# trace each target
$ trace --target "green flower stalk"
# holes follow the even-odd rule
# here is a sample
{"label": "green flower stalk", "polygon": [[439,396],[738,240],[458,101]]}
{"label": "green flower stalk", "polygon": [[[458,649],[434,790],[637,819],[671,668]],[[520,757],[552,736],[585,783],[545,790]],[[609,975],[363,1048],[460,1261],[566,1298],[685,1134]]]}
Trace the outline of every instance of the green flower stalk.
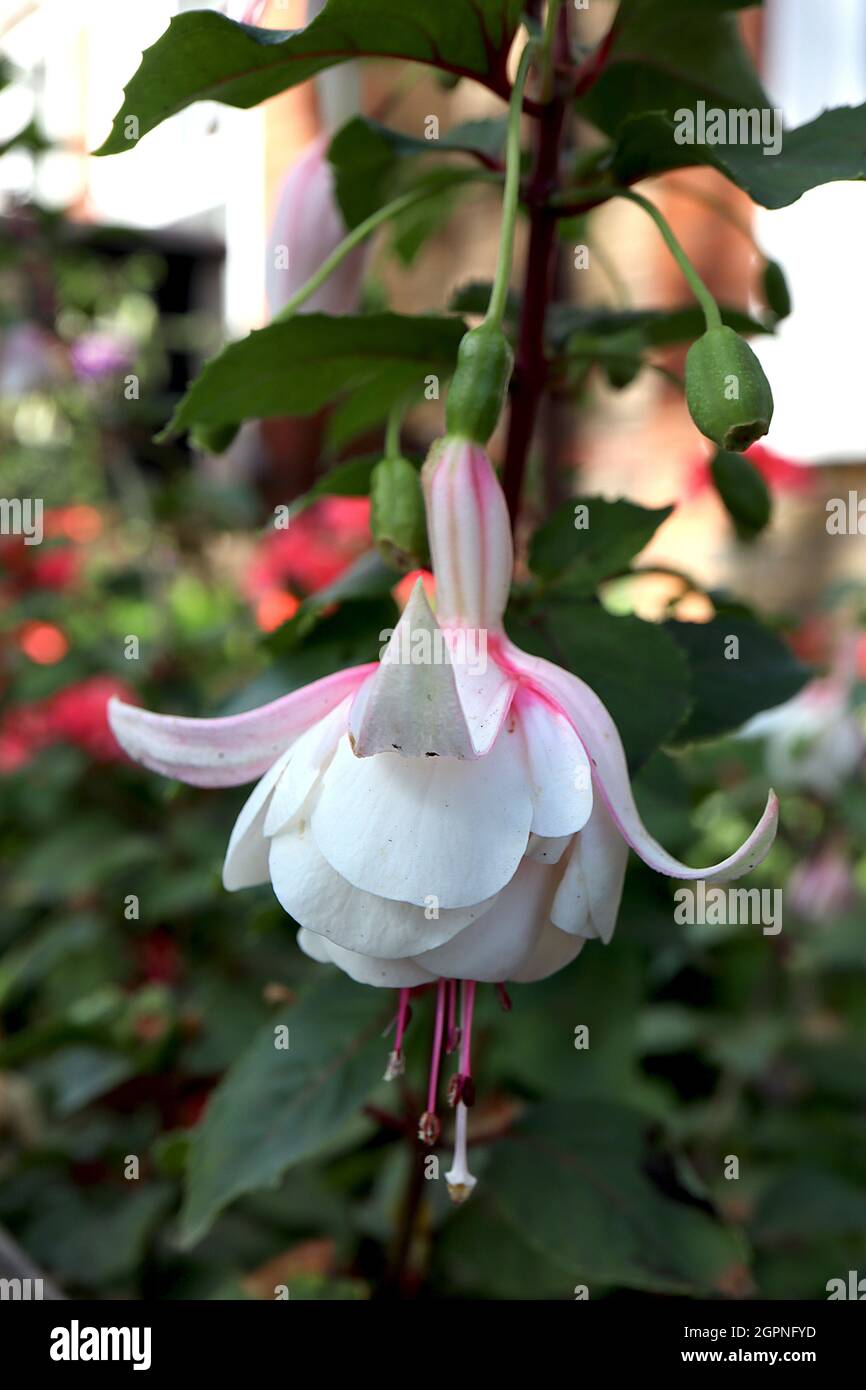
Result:
{"label": "green flower stalk", "polygon": [[486,444],[495,429],[504,404],[513,367],[512,349],[502,329],[512,265],[519,196],[521,154],[520,125],[525,87],[530,67],[540,51],[537,44],[529,41],[521,55],[509,106],[506,146],[506,171],[497,267],[487,313],[481,325],[467,333],[460,345],[457,365],[446,404],[447,435],[463,438],[480,445]]}

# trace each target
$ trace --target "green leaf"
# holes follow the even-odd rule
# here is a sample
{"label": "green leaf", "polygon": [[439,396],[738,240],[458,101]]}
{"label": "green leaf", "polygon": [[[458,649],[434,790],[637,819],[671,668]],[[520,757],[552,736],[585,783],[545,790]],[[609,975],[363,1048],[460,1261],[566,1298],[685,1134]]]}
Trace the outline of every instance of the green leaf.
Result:
{"label": "green leaf", "polygon": [[601,698],[618,727],[632,771],[643,762],[675,732],[689,710],[689,675],[686,660],[664,628],[631,616],[616,617],[594,604],[545,599],[544,605],[512,606],[507,624],[510,637],[525,650],[548,659],[580,676]]}
{"label": "green leaf", "polygon": [[741,539],[751,540],[767,526],[771,518],[772,506],[769,490],[762,476],[753,463],[743,455],[719,449],[712,462],[711,469],[713,481]]}
{"label": "green leaf", "polygon": [[129,1182],[123,1191],[106,1187],[82,1191],[68,1184],[56,1182],[43,1196],[38,1210],[25,1227],[22,1237],[27,1250],[64,1284],[88,1289],[117,1283],[129,1278],[142,1259],[154,1229],[165,1216],[172,1203],[172,1188],[164,1183]]}
{"label": "green leaf", "polygon": [[[506,1089],[533,1096],[561,1099],[616,1096],[623,1102],[635,1097],[641,1080],[638,1072],[636,1027],[645,984],[645,967],[629,934],[620,930],[609,947],[603,949],[585,948],[575,967],[538,982],[519,996],[519,1027],[506,1026],[494,1032],[490,1042],[494,1057],[485,1064],[505,1080]],[[578,1023],[589,1029],[590,1046],[582,1050],[574,1047],[575,1027]]]}
{"label": "green leaf", "polygon": [[[506,122],[504,118],[474,121],[458,126],[439,139],[427,140],[392,130],[369,118],[359,115],[347,122],[336,134],[328,150],[328,157],[334,169],[336,194],[348,228],[354,228],[392,196],[396,176],[405,162],[432,155],[461,153],[479,156],[486,160],[499,155],[504,142]],[[454,173],[460,180],[465,176],[466,169],[454,167]]]}
{"label": "green leaf", "polygon": [[779,153],[768,156],[760,144],[742,143],[723,145],[677,145],[674,139],[675,126],[671,116],[658,111],[626,122],[619,132],[613,169],[622,181],[632,181],[672,168],[704,164],[716,168],[761,206],[773,209],[788,206],[810,189],[833,181],[866,179],[866,103],[856,107],[840,107],[825,111],[809,123],[785,132]]}
{"label": "green leaf", "polygon": [[136,1072],[133,1060],[124,1053],[101,1047],[74,1044],[62,1048],[36,1065],[32,1071],[39,1082],[50,1090],[56,1112],[64,1117],[74,1113],[126,1080]]}
{"label": "green leaf", "polygon": [[473,77],[505,98],[510,90],[504,64],[521,15],[522,0],[384,0],[329,0],[323,12],[300,32],[259,29],[236,23],[213,11],[192,11],[175,16],[164,34],[143,54],[141,64],[125,89],[125,98],[99,154],[116,154],[132,148],[141,137],[175,113],[200,100],[214,100],[245,109],[306,80],[325,69],[359,57],[387,57],[424,63],[457,75]]}
{"label": "green leaf", "polygon": [[606,1284],[661,1293],[708,1294],[724,1288],[732,1270],[746,1262],[742,1241],[679,1183],[670,1157],[650,1151],[644,1138],[645,1118],[631,1110],[601,1101],[549,1102],[538,1107],[496,1148],[470,1207],[447,1226],[439,1256],[450,1267],[451,1279],[465,1291],[492,1291],[502,1297],[573,1299],[576,1284],[586,1283],[592,1299]]}
{"label": "green leaf", "polygon": [[[544,580],[555,579],[557,590],[582,595],[592,593],[600,581],[626,568],[634,556],[642,550],[673,510],[671,506],[652,510],[624,500],[609,501],[602,498],[585,496],[571,499],[563,504],[533,536],[529,552],[529,566],[533,573]],[[577,519],[585,519],[588,524],[578,530]]]}
{"label": "green leaf", "polygon": [[[694,705],[691,715],[678,734],[678,741],[715,737],[738,728],[754,714],[782,703],[792,697],[808,681],[810,673],[799,664],[788,646],[772,632],[753,619],[734,613],[720,613],[708,623],[668,622],[665,627],[687,656],[691,668]],[[736,656],[727,657],[726,652],[737,652]],[[729,640],[737,637],[737,646]]]}
{"label": "green leaf", "polygon": [[450,375],[465,327],[461,320],[434,316],[414,317],[384,313],[361,316],[332,317],[321,314],[300,315],[255,331],[209,361],[183,397],[161,439],[188,429],[195,424],[215,425],[278,416],[312,414],[346,391],[362,393],[367,421],[384,417],[393,404],[414,392],[422,393],[427,374]]}
{"label": "green leaf", "polygon": [[[548,313],[547,330],[552,342],[567,354],[575,349],[575,338],[585,351],[587,340],[610,340],[616,345],[624,342],[641,350],[671,346],[693,341],[705,332],[705,318],[698,305],[672,309],[614,310],[603,308],[588,309],[561,303],[552,304]],[[744,336],[766,334],[772,330],[768,325],[736,308],[722,305],[720,309],[723,323]]]}
{"label": "green leaf", "polygon": [[735,20],[728,15],[689,0],[624,0],[619,9],[617,34],[604,72],[579,104],[579,109],[605,133],[615,135],[623,121],[641,112],[674,112],[681,108],[694,108],[698,100],[726,108],[764,108],[770,105],[743,46]]}
{"label": "green leaf", "polygon": [[297,515],[319,498],[324,496],[363,497],[369,494],[371,474],[380,458],[380,453],[350,459],[332,468],[318,479],[291,507],[291,515]]}
{"label": "green leaf", "polygon": [[[754,1233],[756,1240],[769,1245],[790,1243],[799,1244],[808,1239],[854,1234],[866,1237],[866,1195],[859,1187],[832,1173],[799,1166],[785,1173],[763,1194],[754,1218]],[[844,1276],[846,1271],[832,1271]]]}
{"label": "green leaf", "polygon": [[792,308],[790,292],[784,270],[778,262],[769,259],[765,264],[762,276],[762,288],[767,305],[778,321],[785,319],[790,315]]}
{"label": "green leaf", "polygon": [[[698,305],[669,309],[613,309],[606,307],[584,307],[565,302],[555,302],[549,306],[546,323],[546,333],[551,345],[566,352],[569,337],[578,334],[596,339],[628,337],[632,346],[639,340],[640,349],[671,346],[693,341],[705,331],[705,318]],[[486,311],[492,286],[489,282],[468,282],[453,295],[448,307],[451,312],[483,315]],[[744,336],[752,336],[772,332],[772,326],[732,306],[719,305],[723,323]],[[512,290],[508,298],[505,321],[515,323],[520,313],[520,297]]]}
{"label": "green leaf", "polygon": [[[337,1139],[381,1074],[383,1055],[382,1031],[392,1010],[392,1000],[378,990],[360,987],[341,975],[324,979],[295,1005],[277,1012],[218,1086],[211,1099],[203,1121],[195,1132],[188,1167],[188,1184],[181,1224],[183,1244],[192,1245],[209,1229],[218,1213],[242,1194],[275,1185],[291,1166],[322,1151]],[[275,1047],[275,1029],[285,1026],[289,1031],[289,1049]]]}

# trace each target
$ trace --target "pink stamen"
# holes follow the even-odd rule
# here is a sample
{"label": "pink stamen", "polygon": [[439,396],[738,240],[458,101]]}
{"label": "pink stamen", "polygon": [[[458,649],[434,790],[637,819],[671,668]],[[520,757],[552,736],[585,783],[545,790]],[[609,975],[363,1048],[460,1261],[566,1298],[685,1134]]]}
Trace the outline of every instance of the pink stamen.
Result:
{"label": "pink stamen", "polygon": [[428,1145],[434,1144],[439,1137],[440,1125],[436,1113],[437,1095],[445,1026],[447,981],[440,977],[437,987],[437,999],[432,1053],[428,1085],[427,1109],[420,1118],[418,1132],[419,1139]]}
{"label": "pink stamen", "polygon": [[459,1069],[449,1082],[448,1099],[450,1105],[454,1106],[461,1102],[468,1106],[474,1104],[475,1090],[471,1074],[471,1038],[476,986],[476,982],[465,980],[462,986],[462,1018]]}
{"label": "pink stamen", "polygon": [[399,1000],[396,1021],[396,1033],[394,1047],[389,1056],[383,1080],[390,1081],[404,1073],[405,1069],[405,1063],[403,1055],[403,1043],[406,1030],[411,1019],[411,1010],[409,1004],[410,988],[404,988],[399,991]]}
{"label": "pink stamen", "polygon": [[471,1076],[471,1036],[476,988],[476,981],[467,980],[463,982],[462,999],[462,1030],[460,1060],[460,1070],[462,1075],[466,1077]]}
{"label": "pink stamen", "polygon": [[434,1038],[428,1087],[427,1110],[435,1114],[445,1017],[446,988],[447,984],[446,979],[440,979],[438,983],[436,1012],[434,1030]]}
{"label": "pink stamen", "polygon": [[448,983],[448,1019],[445,1052],[450,1054],[456,1051],[460,1045],[460,1030],[457,1026],[456,1020],[457,998],[457,979],[451,979]]}
{"label": "pink stamen", "polygon": [[504,983],[499,982],[495,986],[496,993],[501,1007],[504,1012],[510,1012],[512,1008],[512,1003]]}
{"label": "pink stamen", "polygon": [[397,1028],[395,1040],[395,1050],[398,1054],[402,1054],[402,1049],[405,1033],[411,1018],[411,1012],[409,1004],[410,989],[404,988],[399,991],[399,1000],[397,1020]]}

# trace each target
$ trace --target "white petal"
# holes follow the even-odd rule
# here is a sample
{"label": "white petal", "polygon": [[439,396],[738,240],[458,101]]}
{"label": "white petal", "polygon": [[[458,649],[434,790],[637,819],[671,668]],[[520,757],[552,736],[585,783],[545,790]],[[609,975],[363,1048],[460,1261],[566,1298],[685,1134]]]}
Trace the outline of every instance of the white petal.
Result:
{"label": "white petal", "polygon": [[613,934],[619,909],[628,857],[628,846],[613,821],[602,798],[598,797],[591,819],[579,836],[577,848],[588,893],[590,920],[583,934],[588,937],[598,937],[605,943],[609,942]]}
{"label": "white petal", "polygon": [[232,831],[226,853],[222,874],[224,887],[230,892],[268,882],[268,841],[263,831],[270,797],[291,755],[291,748],[281,756],[258,783],[241,809]]}
{"label": "white petal", "polygon": [[534,833],[530,835],[525,857],[542,863],[557,864],[573,840],[573,835],[565,835],[557,837],[543,837]]}
{"label": "white petal", "polygon": [[561,931],[574,936],[586,936],[589,920],[590,906],[588,890],[583,871],[580,854],[579,837],[575,837],[550,913],[550,921]]}
{"label": "white petal", "polygon": [[405,759],[394,753],[383,753],[371,758],[354,758],[347,738],[341,742],[324,778],[311,820],[316,843],[333,867],[354,886],[377,895],[423,906],[434,896],[442,909],[475,905],[499,891],[514,875],[527,844],[532,811],[521,736],[504,730],[487,757],[475,761],[437,758]]}
{"label": "white petal", "polygon": [[526,741],[534,806],[532,832],[547,837],[557,837],[579,831],[588,820],[592,809],[592,784],[590,764],[580,740],[566,717],[529,690],[519,691],[515,701],[515,709]]}
{"label": "white petal", "polygon": [[450,650],[455,681],[475,756],[484,756],[489,751],[500,732],[511,707],[518,682],[498,665],[488,648],[487,630],[461,627],[444,629]]}
{"label": "white petal", "polygon": [[632,793],[625,755],[616,725],[600,699],[584,682],[548,661],[528,655],[510,643],[504,643],[504,653],[509,663],[555,700],[568,716],[588,752],[593,768],[593,776],[623,837],[646,863],[658,872],[686,881],[705,879],[714,882],[730,881],[751,871],[766,857],[774,841],[778,825],[779,804],[775,793],[770,792],[763,815],[749,836],[737,850],[719,863],[704,868],[693,868],[675,859],[650,834],[642,822]]}
{"label": "white petal", "polygon": [[531,983],[548,977],[563,968],[574,960],[585,944],[585,938],[572,936],[564,933],[548,923],[542,932],[531,957],[518,973],[514,974],[511,978],[515,983]]}
{"label": "white petal", "polygon": [[391,959],[413,956],[442,944],[482,915],[491,905],[490,900],[468,908],[440,911],[438,917],[428,919],[424,908],[375,896],[352,886],[334,870],[318,850],[309,827],[302,823],[277,836],[271,843],[269,867],[274,891],[284,909],[300,924],[336,944],[357,953]]}
{"label": "white petal", "polygon": [[327,961],[335,965],[359,984],[393,988],[408,988],[431,982],[434,977],[410,960],[388,961],[354,953],[329,942],[313,933],[302,929],[297,936],[298,945],[309,956],[320,963]]}
{"label": "white petal", "polygon": [[438,976],[492,982],[498,982],[512,978],[529,962],[546,923],[559,875],[554,868],[525,859],[513,879],[500,894],[495,903],[478,921],[467,927],[446,944],[416,957],[418,963]]}
{"label": "white petal", "polygon": [[298,946],[310,958],[321,964],[331,964],[332,960],[329,943],[322,937],[310,930],[302,928],[298,931],[296,938]]}
{"label": "white petal", "polygon": [[332,757],[340,738],[346,730],[351,698],[348,698],[298,739],[291,750],[275,789],[264,823],[264,834],[273,837],[297,815],[324,768]]}

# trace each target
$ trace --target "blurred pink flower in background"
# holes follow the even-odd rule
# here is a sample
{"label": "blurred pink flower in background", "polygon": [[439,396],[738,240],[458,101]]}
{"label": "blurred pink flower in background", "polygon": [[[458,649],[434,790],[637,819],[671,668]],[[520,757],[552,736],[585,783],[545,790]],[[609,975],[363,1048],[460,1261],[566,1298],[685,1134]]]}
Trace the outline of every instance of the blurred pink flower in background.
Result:
{"label": "blurred pink flower in background", "polygon": [[98,381],[106,377],[126,372],[131,368],[135,354],[134,346],[126,337],[102,330],[84,333],[74,340],[70,348],[70,359],[74,373],[80,381]]}
{"label": "blurred pink flower in background", "polygon": [[[326,133],[313,140],[299,155],[286,173],[279,193],[270,235],[266,271],[266,288],[269,311],[273,318],[312,276],[346,236],[348,230],[335,198],[333,170],[326,157],[331,135]],[[358,247],[345,258],[331,275],[300,308],[301,313],[351,314],[357,310],[366,260],[366,248]]]}
{"label": "blurred pink flower in background", "polygon": [[58,341],[48,332],[33,322],[18,322],[0,332],[0,399],[14,399],[32,392],[48,389],[57,384],[64,375],[63,353]]}
{"label": "blurred pink flower in background", "polygon": [[827,798],[834,796],[845,782],[862,772],[866,750],[866,735],[852,704],[862,640],[858,634],[848,634],[838,645],[830,674],[812,681],[787,702],[758,714],[748,721],[739,732],[739,738],[764,740],[766,766],[769,777],[779,788],[808,792]]}
{"label": "blurred pink flower in background", "polygon": [[787,889],[793,909],[807,921],[818,923],[831,920],[843,914],[856,900],[856,892],[852,871],[847,859],[840,850],[827,846],[800,862],[790,876]]}

